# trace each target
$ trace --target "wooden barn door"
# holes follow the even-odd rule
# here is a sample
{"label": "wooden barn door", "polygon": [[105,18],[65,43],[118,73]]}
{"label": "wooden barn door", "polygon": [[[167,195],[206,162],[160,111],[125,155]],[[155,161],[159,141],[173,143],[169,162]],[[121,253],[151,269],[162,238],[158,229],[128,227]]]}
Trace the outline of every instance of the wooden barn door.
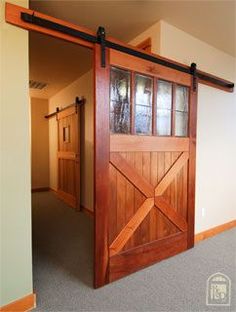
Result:
{"label": "wooden barn door", "polygon": [[190,75],[128,55],[112,50],[107,57],[107,68],[100,68],[100,53],[98,47],[97,51],[96,66],[97,76],[95,81],[96,91],[96,153],[96,186],[99,191],[96,198],[95,273],[95,286],[98,287],[120,278],[151,264],[179,253],[193,246],[194,220],[195,157],[196,129],[196,93],[193,89]]}
{"label": "wooden barn door", "polygon": [[69,205],[74,208],[79,208],[80,206],[80,157],[79,153],[80,149],[80,144],[79,140],[80,136],[79,117],[79,106],[76,104],[64,109],[57,114],[58,128],[58,193],[59,197]]}

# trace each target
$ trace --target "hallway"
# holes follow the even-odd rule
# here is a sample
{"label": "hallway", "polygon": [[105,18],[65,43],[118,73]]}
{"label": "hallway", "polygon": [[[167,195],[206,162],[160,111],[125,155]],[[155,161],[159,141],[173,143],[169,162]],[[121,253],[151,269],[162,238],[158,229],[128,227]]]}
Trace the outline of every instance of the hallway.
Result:
{"label": "hallway", "polygon": [[92,287],[92,256],[93,250],[92,246],[93,238],[93,232],[92,219],[82,213],[77,213],[61,201],[51,192],[42,192],[38,193],[34,193],[32,197],[33,209],[33,240],[34,280],[34,285],[41,290],[45,288],[48,280],[51,284],[52,297],[55,297],[55,292],[66,286],[63,281],[67,280],[71,282],[71,287],[74,282],[77,286],[84,283],[88,287]]}

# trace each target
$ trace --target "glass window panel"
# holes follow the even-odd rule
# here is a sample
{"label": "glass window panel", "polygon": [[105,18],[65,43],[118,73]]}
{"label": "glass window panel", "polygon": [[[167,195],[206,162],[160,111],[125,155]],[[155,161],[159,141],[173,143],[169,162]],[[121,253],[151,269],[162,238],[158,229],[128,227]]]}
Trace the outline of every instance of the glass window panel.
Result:
{"label": "glass window panel", "polygon": [[188,112],[188,107],[189,91],[187,87],[177,85],[176,88],[176,109],[177,111]]}
{"label": "glass window panel", "polygon": [[63,141],[66,143],[70,142],[70,126],[66,126],[68,127],[63,127]]}
{"label": "glass window panel", "polygon": [[111,69],[110,90],[110,129],[112,133],[130,133],[130,72],[112,67]]}
{"label": "glass window panel", "polygon": [[172,83],[166,81],[158,80],[157,85],[157,108],[170,109],[171,109],[172,105]]}
{"label": "glass window panel", "polygon": [[151,134],[152,132],[152,108],[153,86],[153,82],[152,78],[145,76],[136,74],[135,77],[135,132],[138,134]]}
{"label": "glass window panel", "polygon": [[156,107],[157,105],[156,118],[156,124],[157,134],[161,136],[169,136],[171,135],[171,131],[172,109],[172,83],[166,81],[158,80],[157,85],[157,100]]}
{"label": "glass window panel", "polygon": [[175,135],[183,137],[188,135],[188,113],[184,112],[182,112],[176,111],[175,116]]}
{"label": "glass window panel", "polygon": [[144,106],[140,105],[136,105],[135,124],[135,130],[137,134],[150,134],[152,131],[152,111],[151,107]]}
{"label": "glass window panel", "polygon": [[175,110],[176,108],[175,117],[175,135],[177,136],[181,136],[183,137],[188,135],[188,125],[189,97],[189,89],[186,87],[177,85],[176,88],[176,105]]}
{"label": "glass window panel", "polygon": [[161,136],[170,136],[171,134],[171,110],[169,109],[157,109],[156,123],[157,125],[157,134]]}

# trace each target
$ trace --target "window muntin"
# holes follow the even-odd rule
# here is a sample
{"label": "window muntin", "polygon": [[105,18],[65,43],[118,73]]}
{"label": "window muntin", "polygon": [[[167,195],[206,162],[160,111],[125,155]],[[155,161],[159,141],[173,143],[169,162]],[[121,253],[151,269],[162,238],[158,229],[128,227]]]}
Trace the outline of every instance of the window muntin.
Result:
{"label": "window muntin", "polygon": [[134,101],[135,109],[135,133],[140,134],[145,134],[149,135],[152,134],[152,109],[153,87],[153,81],[150,77],[138,74],[136,74],[135,77],[135,97]]}
{"label": "window muntin", "polygon": [[111,67],[110,84],[110,131],[113,133],[121,133],[126,134],[130,133],[130,92],[130,72],[125,70],[117,69],[119,68]]}

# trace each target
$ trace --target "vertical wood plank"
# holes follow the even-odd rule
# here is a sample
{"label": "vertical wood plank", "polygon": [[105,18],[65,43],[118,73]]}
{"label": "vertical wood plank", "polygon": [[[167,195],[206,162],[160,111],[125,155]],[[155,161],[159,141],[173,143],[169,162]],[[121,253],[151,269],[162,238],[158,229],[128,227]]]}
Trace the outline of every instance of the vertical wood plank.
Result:
{"label": "vertical wood plank", "polygon": [[[149,183],[150,181],[150,160],[151,162],[150,156],[150,152],[143,152],[142,155],[142,175]],[[149,242],[150,240],[150,221],[151,223],[150,213],[149,213],[144,220],[141,225],[142,235],[142,242],[145,243]]]}
{"label": "vertical wood plank", "polygon": [[[117,205],[116,209],[117,227],[117,233],[119,233],[123,228],[126,224],[125,222],[126,210],[126,180],[124,176],[118,171],[117,172]],[[115,213],[115,212],[116,211],[112,212]]]}
{"label": "vertical wood plank", "polygon": [[[177,175],[176,179],[177,183],[177,198],[176,209],[185,219],[184,211],[184,207],[183,198],[184,194],[183,183],[183,169],[181,169],[181,170]],[[186,188],[185,192],[186,190],[186,194],[187,193],[187,189]]]}
{"label": "vertical wood plank", "polygon": [[[94,287],[96,288],[104,285],[108,280],[108,235],[109,191],[109,110],[109,67],[108,65],[104,68],[101,67],[101,48],[99,44],[94,44],[94,85],[95,97],[94,132],[94,142],[95,146],[94,159],[94,191],[95,213],[95,220],[94,224],[95,228],[94,233],[95,248],[94,265]],[[106,49],[106,65],[109,64],[109,49]]]}
{"label": "vertical wood plank", "polygon": [[[142,152],[135,152],[134,158],[135,157],[134,161],[135,167],[137,171],[141,176],[142,174]],[[137,211],[142,204],[144,200],[144,196],[138,191],[140,190],[135,189],[135,212]],[[134,234],[134,245],[136,246],[140,245],[140,242],[142,242],[142,234],[141,224]]]}
{"label": "vertical wood plank", "polygon": [[190,92],[190,96],[189,123],[189,152],[188,183],[188,244],[188,248],[194,247],[194,229],[195,221],[194,223],[195,207],[195,179],[196,157],[196,140],[197,118],[197,109],[198,87],[198,80],[196,86],[196,91],[193,90],[193,80]]}
{"label": "vertical wood plank", "polygon": [[[135,208],[134,206],[135,202],[135,189],[133,185],[127,181],[126,184],[126,210],[125,214],[126,220],[126,224],[127,224],[134,214]],[[134,167],[134,153],[127,153],[126,158],[127,162],[133,167]],[[132,248],[134,245],[134,240],[132,235],[131,237],[125,246],[124,250]]]}
{"label": "vertical wood plank", "polygon": [[117,234],[117,212],[116,214],[117,208],[117,171],[110,163],[109,173],[110,191],[109,204],[110,202],[109,209],[109,243],[110,245],[115,238]]}
{"label": "vertical wood plank", "polygon": [[[165,167],[165,172],[166,174],[169,170],[171,166],[172,162],[172,157],[171,152],[165,152],[165,162],[164,169]],[[171,188],[170,186],[166,189],[165,194],[166,198],[169,204],[171,200]]]}
{"label": "vertical wood plank", "polygon": [[[177,211],[177,199],[179,195],[178,194],[178,175],[177,175],[171,184],[171,191],[170,189],[171,193],[171,204]],[[177,152],[172,152],[171,159],[172,166],[175,163],[179,156],[179,153]]]}
{"label": "vertical wood plank", "polygon": [[[158,183],[162,179],[165,173],[165,153],[163,152],[159,152],[157,162],[158,160],[158,166],[157,177]],[[162,215],[160,211],[158,211],[157,228],[157,237],[158,239],[164,237],[165,227]]]}
{"label": "vertical wood plank", "polygon": [[182,213],[183,217],[187,220],[187,216],[188,202],[188,162],[183,168],[183,208]]}
{"label": "vertical wood plank", "polygon": [[[157,184],[158,173],[157,152],[151,152],[150,155],[150,183],[155,187]],[[157,238],[157,209],[152,209],[150,212],[150,231],[149,229],[150,237],[150,241],[156,240]]]}

